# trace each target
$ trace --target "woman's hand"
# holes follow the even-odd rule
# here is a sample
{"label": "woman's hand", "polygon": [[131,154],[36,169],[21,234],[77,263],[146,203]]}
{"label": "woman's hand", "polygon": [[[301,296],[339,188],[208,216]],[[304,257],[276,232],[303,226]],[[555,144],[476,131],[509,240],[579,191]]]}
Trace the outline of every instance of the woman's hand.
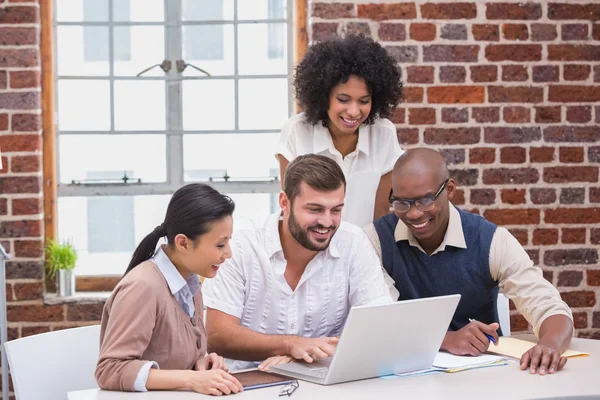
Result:
{"label": "woman's hand", "polygon": [[221,369],[211,369],[213,370],[191,371],[189,384],[189,388],[194,391],[199,393],[219,396],[225,394],[237,393],[243,391],[243,388],[239,381],[233,376]]}
{"label": "woman's hand", "polygon": [[194,368],[196,371],[213,370],[219,369],[223,370],[227,372],[229,371],[227,366],[223,358],[224,357],[219,356],[215,353],[210,353],[205,356],[197,361]]}
{"label": "woman's hand", "polygon": [[293,357],[285,355],[283,356],[274,356],[269,358],[265,360],[257,367],[259,370],[269,372],[269,367],[275,365],[281,364],[285,364],[289,363],[293,361]]}

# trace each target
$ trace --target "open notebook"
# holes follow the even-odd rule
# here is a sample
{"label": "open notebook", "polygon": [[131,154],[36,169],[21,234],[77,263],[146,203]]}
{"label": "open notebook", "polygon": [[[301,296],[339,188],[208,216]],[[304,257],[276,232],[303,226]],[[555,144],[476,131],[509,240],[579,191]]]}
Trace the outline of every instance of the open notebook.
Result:
{"label": "open notebook", "polygon": [[[501,337],[497,346],[491,343],[488,349],[488,352],[498,354],[509,357],[520,359],[523,354],[536,345],[536,343],[510,337]],[[571,350],[566,350],[562,355],[568,358],[587,356],[590,354]]]}

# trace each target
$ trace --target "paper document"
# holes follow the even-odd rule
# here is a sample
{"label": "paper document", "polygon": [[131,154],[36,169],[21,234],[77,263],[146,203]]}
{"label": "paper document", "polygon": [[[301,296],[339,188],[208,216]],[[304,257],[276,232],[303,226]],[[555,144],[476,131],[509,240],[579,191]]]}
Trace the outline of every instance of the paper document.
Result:
{"label": "paper document", "polygon": [[501,365],[505,365],[507,360],[505,357],[485,354],[478,356],[459,356],[444,352],[438,352],[438,353],[433,363],[433,366],[446,372],[457,372],[470,369]]}
{"label": "paper document", "polygon": [[[491,343],[488,349],[488,352],[520,359],[523,354],[536,345],[536,343],[524,340],[508,337],[501,337],[497,346]],[[562,355],[566,357],[576,357],[587,356],[590,354],[571,350],[566,350]]]}

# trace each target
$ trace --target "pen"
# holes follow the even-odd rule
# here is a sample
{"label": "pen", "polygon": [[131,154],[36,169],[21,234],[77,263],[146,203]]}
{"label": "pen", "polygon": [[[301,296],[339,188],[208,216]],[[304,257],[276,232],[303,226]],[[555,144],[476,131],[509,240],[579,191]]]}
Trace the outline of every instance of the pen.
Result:
{"label": "pen", "polygon": [[[487,338],[492,342],[495,344],[497,344],[496,340],[490,335],[485,333],[484,333]],[[469,322],[473,322],[476,320],[469,318]]]}

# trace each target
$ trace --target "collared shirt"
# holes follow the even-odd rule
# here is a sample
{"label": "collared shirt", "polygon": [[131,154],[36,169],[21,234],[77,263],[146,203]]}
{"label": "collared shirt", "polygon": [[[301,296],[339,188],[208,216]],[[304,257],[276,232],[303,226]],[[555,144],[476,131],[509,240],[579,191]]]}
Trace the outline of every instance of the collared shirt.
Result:
{"label": "collared shirt", "polygon": [[362,124],[359,128],[358,142],[355,150],[344,157],[335,147],[329,130],[319,122],[315,125],[308,124],[303,112],[289,119],[283,126],[276,154],[280,154],[290,162],[297,156],[307,154],[317,154],[326,156],[336,161],[343,171],[347,182],[345,204],[342,216],[343,220],[359,226],[363,226],[373,221],[376,193],[381,177],[391,171],[397,159],[403,152],[398,142],[396,129],[392,122],[386,119],[377,119],[373,125]]}
{"label": "collared shirt", "polygon": [[[513,301],[517,309],[533,327],[534,332],[537,336],[542,323],[548,317],[559,314],[564,315],[573,320],[572,313],[567,304],[562,300],[558,291],[550,282],[543,278],[542,270],[535,266],[525,250],[506,228],[497,227],[491,242],[489,258],[490,273],[493,279],[498,282],[500,290],[504,295]],[[431,255],[445,250],[448,246],[467,249],[459,211],[450,203],[450,209],[448,227],[442,243]],[[408,241],[411,246],[416,247],[425,253],[414,236],[403,222],[399,220],[394,233],[395,242]],[[374,226],[371,222],[364,229],[381,262],[382,257],[380,241]],[[399,293],[394,286],[394,281],[382,267],[390,292],[395,299],[399,298]]]}
{"label": "collared shirt", "polygon": [[[195,309],[194,302],[194,296],[200,288],[201,284],[199,278],[196,274],[192,274],[185,280],[160,246],[156,251],[152,259],[164,277],[172,294],[183,309],[190,317],[194,316]],[[150,368],[159,368],[158,362],[150,361],[143,365],[137,375],[134,385],[135,391],[147,391],[146,386]]]}
{"label": "collared shirt", "polygon": [[[291,289],[284,276],[287,264],[283,252],[279,234],[280,214],[276,213],[270,216],[262,226],[255,226],[250,222],[240,229],[240,223],[236,222],[237,226],[231,241],[232,257],[223,264],[215,278],[204,280],[203,292],[206,306],[240,318],[240,325],[260,333],[296,335],[306,337],[321,337],[339,335],[351,306],[373,304],[384,304],[392,301],[380,270],[376,254],[363,231],[356,226],[342,222],[333,237],[328,248],[320,252],[308,263],[295,290]],[[231,370],[247,368],[258,364],[241,361],[229,362]]]}

